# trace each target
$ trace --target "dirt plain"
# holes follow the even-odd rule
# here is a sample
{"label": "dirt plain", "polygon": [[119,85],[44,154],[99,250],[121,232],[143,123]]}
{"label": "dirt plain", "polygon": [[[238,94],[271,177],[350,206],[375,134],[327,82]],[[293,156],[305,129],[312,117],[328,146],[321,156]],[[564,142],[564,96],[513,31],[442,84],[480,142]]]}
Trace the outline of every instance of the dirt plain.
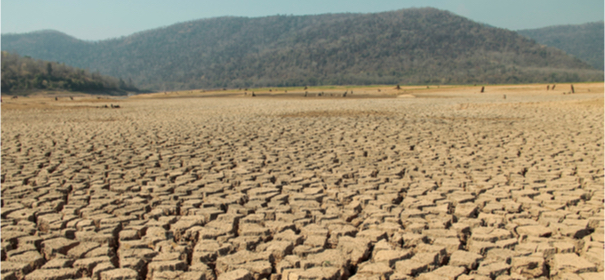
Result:
{"label": "dirt plain", "polygon": [[62,95],[56,100],[50,95],[13,98],[2,96],[1,279],[276,279],[289,280],[318,279],[603,279],[604,221],[604,128],[603,83],[574,85],[573,95],[569,84],[558,84],[555,90],[546,90],[546,85],[487,86],[484,94],[479,87],[340,88],[312,90],[264,91],[238,91],[208,92],[194,91],[151,94],[120,99]]}

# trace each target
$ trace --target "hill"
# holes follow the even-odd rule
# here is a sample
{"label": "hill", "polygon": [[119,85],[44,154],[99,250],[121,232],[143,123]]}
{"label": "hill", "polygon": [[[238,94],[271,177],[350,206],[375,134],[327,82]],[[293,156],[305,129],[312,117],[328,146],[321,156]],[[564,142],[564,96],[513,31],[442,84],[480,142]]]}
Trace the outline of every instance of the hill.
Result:
{"label": "hill", "polygon": [[125,79],[131,78],[137,86],[158,90],[230,87],[322,85],[331,84],[457,84],[492,83],[570,82],[603,80],[603,73],[557,49],[542,46],[512,31],[485,26],[448,12],[430,8],[413,9],[367,14],[331,14],[307,16],[275,16],[255,18],[227,17],[197,20],[137,33],[126,37],[94,42],[85,42],[54,31],[2,35],[2,49],[47,60],[58,61],[78,67],[97,70],[101,73]]}
{"label": "hill", "polygon": [[101,75],[98,73],[90,73],[85,70],[67,66],[63,64],[34,59],[30,57],[21,57],[18,55],[2,51],[1,74],[1,90],[3,94],[24,94],[42,90],[61,90],[108,94],[113,95],[126,95],[128,91],[135,92],[139,91],[131,82],[127,83],[120,79]]}
{"label": "hill", "polygon": [[557,48],[586,62],[596,69],[603,70],[604,69],[604,21],[596,22],[577,25],[568,25],[554,26],[537,29],[533,29],[519,30],[518,33],[533,39],[537,42],[541,44]]}

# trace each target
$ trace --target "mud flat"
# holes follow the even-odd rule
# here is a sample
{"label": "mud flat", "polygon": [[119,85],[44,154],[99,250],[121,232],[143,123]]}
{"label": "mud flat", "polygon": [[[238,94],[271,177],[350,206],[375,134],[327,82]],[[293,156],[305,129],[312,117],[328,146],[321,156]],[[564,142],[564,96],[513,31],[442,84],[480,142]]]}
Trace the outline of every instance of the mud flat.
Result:
{"label": "mud flat", "polygon": [[575,94],[545,90],[542,86],[505,86],[489,88],[481,95],[476,88],[412,90],[378,98],[273,98],[237,95],[166,98],[137,97],[123,100],[24,98],[2,100],[1,279],[251,279],[293,280],[312,279],[603,279],[604,219],[603,83],[575,85]]}

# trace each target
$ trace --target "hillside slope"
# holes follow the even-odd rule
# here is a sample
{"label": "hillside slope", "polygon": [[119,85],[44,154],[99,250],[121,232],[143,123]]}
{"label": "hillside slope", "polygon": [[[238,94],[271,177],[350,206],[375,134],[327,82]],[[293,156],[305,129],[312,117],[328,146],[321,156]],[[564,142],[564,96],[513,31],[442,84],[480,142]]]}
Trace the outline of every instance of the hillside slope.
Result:
{"label": "hillside slope", "polygon": [[519,30],[518,33],[533,39],[541,44],[557,48],[586,62],[597,69],[604,70],[604,21],[600,22],[596,22],[577,25],[567,25],[555,26],[537,29],[533,29]]}
{"label": "hillside slope", "polygon": [[[2,50],[15,50],[21,54],[99,71],[104,74],[132,79],[137,85],[158,90],[229,87],[316,85],[329,84],[430,84],[561,82],[603,80],[603,72],[594,70],[587,64],[556,49],[542,46],[512,31],[488,27],[448,12],[430,8],[421,8],[369,14],[331,14],[308,16],[274,16],[257,18],[227,17],[198,20],[142,32],[125,37],[97,42],[85,42],[54,32],[41,32],[17,35],[2,35]],[[69,45],[51,49],[46,46],[58,46],[62,44]]]}
{"label": "hillside slope", "polygon": [[24,57],[6,52],[2,50],[1,77],[1,90],[3,94],[25,94],[43,90],[60,90],[96,93],[115,95],[125,95],[129,92],[138,92],[139,90],[131,84],[119,79],[101,75],[97,73],[90,73],[86,70],[74,68],[67,65]]}

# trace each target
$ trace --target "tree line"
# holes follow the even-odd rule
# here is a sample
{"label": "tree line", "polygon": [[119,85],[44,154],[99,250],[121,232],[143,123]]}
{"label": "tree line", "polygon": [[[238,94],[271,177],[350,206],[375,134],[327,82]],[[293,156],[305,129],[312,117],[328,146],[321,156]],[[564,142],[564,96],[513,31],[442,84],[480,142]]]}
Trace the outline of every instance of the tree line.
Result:
{"label": "tree line", "polygon": [[124,95],[128,92],[139,92],[138,88],[136,88],[131,80],[125,81],[121,79],[102,75],[97,72],[91,73],[87,70],[77,68],[66,65],[62,63],[52,62],[36,59],[27,56],[22,57],[17,54],[2,51],[1,74],[1,93],[10,94],[25,93],[42,90],[60,90],[110,94],[113,95]]}

